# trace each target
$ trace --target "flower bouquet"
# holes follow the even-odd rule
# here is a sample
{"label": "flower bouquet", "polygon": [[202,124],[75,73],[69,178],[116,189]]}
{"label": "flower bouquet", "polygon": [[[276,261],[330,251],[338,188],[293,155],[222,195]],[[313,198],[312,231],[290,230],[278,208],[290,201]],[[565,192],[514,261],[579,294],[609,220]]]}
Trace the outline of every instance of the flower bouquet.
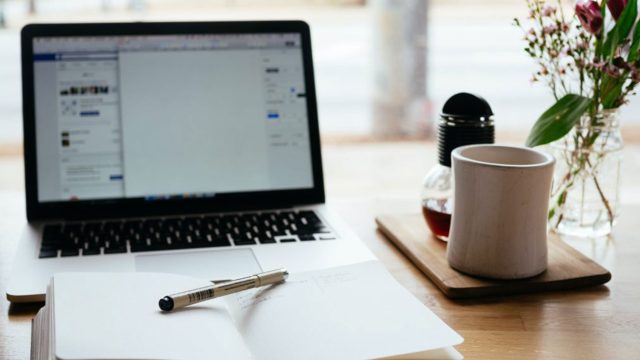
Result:
{"label": "flower bouquet", "polygon": [[640,79],[640,27],[638,23],[637,0],[580,1],[574,6],[575,14],[566,15],[561,1],[551,4],[536,0],[526,0],[530,13],[525,22],[515,18],[515,24],[524,31],[525,52],[536,61],[538,68],[531,81],[547,84],[556,102],[539,117],[530,132],[526,144],[531,147],[548,144],[556,157],[556,169],[549,217],[551,228],[559,233],[591,237],[609,234],[618,215],[619,189],[619,177],[622,143],[616,110],[628,101]]}

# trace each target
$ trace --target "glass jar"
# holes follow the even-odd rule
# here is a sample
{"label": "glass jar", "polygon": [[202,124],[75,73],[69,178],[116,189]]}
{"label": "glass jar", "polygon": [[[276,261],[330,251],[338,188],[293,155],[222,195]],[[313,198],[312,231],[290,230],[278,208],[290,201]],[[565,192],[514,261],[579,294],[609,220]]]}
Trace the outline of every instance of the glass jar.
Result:
{"label": "glass jar", "polygon": [[610,234],[619,214],[620,182],[623,142],[619,125],[617,109],[601,111],[594,116],[585,115],[567,135],[551,144],[550,149],[556,159],[556,164],[549,216],[549,224],[552,230],[563,235],[594,238]]}
{"label": "glass jar", "polygon": [[428,172],[423,181],[421,194],[422,202],[422,212],[428,226],[436,238],[444,241],[448,241],[449,230],[451,219],[453,201],[452,197],[453,193],[453,188],[452,171],[450,167],[438,164]]}

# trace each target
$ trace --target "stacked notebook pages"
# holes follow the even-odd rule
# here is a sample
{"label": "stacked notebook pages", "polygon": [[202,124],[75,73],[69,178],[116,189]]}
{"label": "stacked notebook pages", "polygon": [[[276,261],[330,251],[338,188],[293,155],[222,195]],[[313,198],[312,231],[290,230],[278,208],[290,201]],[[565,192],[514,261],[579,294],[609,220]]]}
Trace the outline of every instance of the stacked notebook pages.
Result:
{"label": "stacked notebook pages", "polygon": [[462,343],[462,338],[398,283],[378,261],[371,261],[352,265],[291,275],[286,283],[243,292],[194,305],[168,313],[158,310],[158,299],[168,294],[209,285],[209,281],[178,275],[154,273],[60,273],[53,277],[47,291],[46,304],[33,320],[31,359],[204,359],[209,358],[232,359],[339,359],[395,357],[406,358],[462,358],[452,346]]}

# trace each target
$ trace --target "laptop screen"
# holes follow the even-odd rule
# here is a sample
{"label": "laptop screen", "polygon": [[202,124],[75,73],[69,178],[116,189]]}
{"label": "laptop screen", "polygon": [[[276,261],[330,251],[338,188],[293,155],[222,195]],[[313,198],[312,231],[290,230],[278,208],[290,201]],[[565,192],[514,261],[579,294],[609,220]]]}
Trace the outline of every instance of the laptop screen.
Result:
{"label": "laptop screen", "polygon": [[300,33],[261,33],[257,34],[216,34],[78,37],[35,37],[33,41],[38,202],[139,198],[150,200],[215,196],[215,194],[314,188]]}

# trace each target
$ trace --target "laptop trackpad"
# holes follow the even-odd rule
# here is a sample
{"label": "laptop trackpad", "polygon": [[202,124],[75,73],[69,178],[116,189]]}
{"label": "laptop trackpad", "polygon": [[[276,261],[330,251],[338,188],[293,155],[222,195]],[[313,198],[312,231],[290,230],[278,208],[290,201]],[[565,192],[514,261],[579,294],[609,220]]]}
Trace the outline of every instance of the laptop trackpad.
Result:
{"label": "laptop trackpad", "polygon": [[185,275],[213,281],[222,280],[233,279],[258,273],[262,271],[261,267],[258,262],[251,249],[236,249],[232,250],[180,252],[176,253],[159,254],[139,255],[135,257],[135,263],[136,271],[141,272],[152,272],[171,273]]}

